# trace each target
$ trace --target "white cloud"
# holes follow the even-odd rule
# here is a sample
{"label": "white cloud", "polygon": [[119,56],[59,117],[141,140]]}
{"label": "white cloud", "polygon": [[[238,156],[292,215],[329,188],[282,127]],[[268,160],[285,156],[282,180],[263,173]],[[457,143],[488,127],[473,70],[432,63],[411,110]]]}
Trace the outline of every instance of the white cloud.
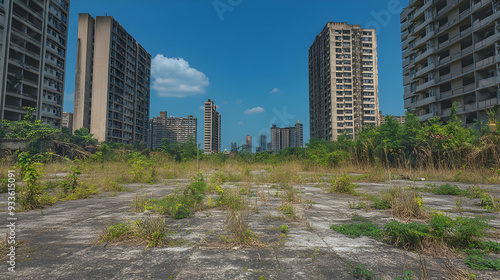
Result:
{"label": "white cloud", "polygon": [[281,91],[277,88],[275,88],[270,92],[271,94],[280,92]]}
{"label": "white cloud", "polygon": [[243,102],[241,101],[243,100],[239,99],[235,101],[236,104],[240,104]]}
{"label": "white cloud", "polygon": [[160,97],[175,97],[180,98],[198,95],[205,93],[206,87],[210,84],[208,79],[205,74],[189,66],[189,63],[182,58],[170,58],[166,57],[161,54],[155,56],[152,62],[152,80],[153,78],[152,88],[157,91]]}
{"label": "white cloud", "polygon": [[249,115],[250,114],[256,114],[265,112],[265,110],[261,107],[256,107],[254,108],[245,110],[244,113],[245,114]]}
{"label": "white cloud", "polygon": [[237,123],[242,126],[244,125],[244,122],[240,121]]}
{"label": "white cloud", "polygon": [[199,110],[204,110],[205,108],[203,105],[198,107],[201,109]]}

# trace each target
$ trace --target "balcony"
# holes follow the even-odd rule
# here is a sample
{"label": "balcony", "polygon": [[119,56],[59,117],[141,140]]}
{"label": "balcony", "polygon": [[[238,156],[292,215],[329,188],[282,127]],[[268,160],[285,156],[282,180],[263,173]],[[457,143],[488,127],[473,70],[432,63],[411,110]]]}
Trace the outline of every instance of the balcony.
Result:
{"label": "balcony", "polygon": [[429,113],[424,115],[419,116],[419,121],[425,121],[431,118],[436,116],[436,113],[434,112]]}
{"label": "balcony", "polygon": [[428,8],[433,4],[434,4],[435,1],[431,0],[428,1],[428,2],[416,10],[414,16],[416,19],[419,16]]}
{"label": "balcony", "polygon": [[410,61],[409,57],[405,59],[402,63],[403,68],[407,67],[408,65],[409,67]]}
{"label": "balcony", "polygon": [[488,4],[491,4],[492,1],[490,0],[483,0],[477,3],[472,6],[472,11],[475,11],[479,9]]}
{"label": "balcony", "polygon": [[477,88],[479,89],[489,87],[498,84],[500,84],[500,76],[494,76],[496,77],[492,77],[480,80],[477,83]]}
{"label": "balcony", "polygon": [[476,20],[473,24],[472,26],[474,30],[475,31],[484,27],[491,24],[494,24],[497,19],[500,18],[500,13],[496,12],[498,13],[493,13],[493,14],[487,17],[482,20]]}
{"label": "balcony", "polygon": [[465,93],[473,92],[475,90],[475,86],[474,83],[473,83],[463,87],[459,87],[455,89],[448,91],[440,93],[439,96],[440,99],[447,99],[451,97],[454,97],[459,96]]}
{"label": "balcony", "polygon": [[418,92],[426,89],[431,86],[435,85],[436,81],[435,79],[431,79],[433,80],[429,80],[429,81],[419,85],[416,87],[416,91]]}
{"label": "balcony", "polygon": [[413,93],[411,91],[410,86],[406,86],[404,89],[404,99],[407,99],[411,97],[412,95],[413,97]]}
{"label": "balcony", "polygon": [[491,44],[495,43],[495,41],[499,40],[500,36],[499,33],[497,33],[479,42],[474,45],[476,51]]}
{"label": "balcony", "polygon": [[420,39],[416,41],[415,46],[416,47],[417,47],[425,43],[435,35],[435,33],[436,32],[432,31],[430,32]]}
{"label": "balcony", "polygon": [[[409,7],[405,9],[401,12],[400,17],[400,22],[404,22],[402,21],[407,18],[410,13],[416,8],[414,7]],[[409,22],[408,20],[407,22]]]}
{"label": "balcony", "polygon": [[406,109],[414,107],[413,105],[412,107],[411,99],[405,99],[404,102],[404,108]]}
{"label": "balcony", "polygon": [[493,107],[495,105],[500,105],[499,99],[495,97],[487,100],[478,102],[477,105],[477,109],[485,109]]}
{"label": "balcony", "polygon": [[421,69],[416,72],[416,77],[418,77],[430,71],[435,69],[435,63],[433,63]]}
{"label": "balcony", "polygon": [[428,97],[418,101],[417,100],[416,107],[419,107],[427,105],[431,103],[436,102],[437,98],[436,96],[430,96],[432,97]]}
{"label": "balcony", "polygon": [[439,44],[439,49],[443,49],[450,45],[455,43],[468,36],[470,36],[473,34],[471,33],[472,27],[469,27],[469,28],[457,34],[450,38],[446,41]]}
{"label": "balcony", "polygon": [[466,68],[461,68],[458,70],[453,71],[447,74],[440,76],[437,78],[437,82],[442,83],[446,81],[451,79],[455,79],[474,70],[474,65],[472,64],[465,67]]}
{"label": "balcony", "polygon": [[494,63],[495,61],[495,57],[491,56],[492,57],[489,57],[480,61],[476,62],[475,67],[476,65],[476,69],[485,67],[490,65]]}
{"label": "balcony", "polygon": [[415,62],[418,62],[422,60],[423,59],[424,59],[435,52],[435,48],[433,47],[432,47],[428,49],[423,53],[419,55],[415,58]]}
{"label": "balcony", "polygon": [[436,62],[436,66],[446,65],[447,64],[455,60],[463,57],[473,52],[473,47],[471,46],[468,47],[456,53],[452,54],[449,56],[439,60],[440,61]]}

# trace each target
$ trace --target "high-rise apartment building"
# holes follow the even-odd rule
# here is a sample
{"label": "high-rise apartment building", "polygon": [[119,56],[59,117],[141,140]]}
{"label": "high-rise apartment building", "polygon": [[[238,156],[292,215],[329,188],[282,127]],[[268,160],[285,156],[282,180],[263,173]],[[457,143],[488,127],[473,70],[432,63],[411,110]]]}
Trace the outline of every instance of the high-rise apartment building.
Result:
{"label": "high-rise apartment building", "polygon": [[150,95],[151,55],[115,20],[110,16],[98,16],[94,19],[88,14],[80,14],[78,25],[77,58],[74,105],[74,129],[85,127],[89,128],[91,133],[100,141],[109,141],[127,144],[138,142],[148,143],[148,134]]}
{"label": "high-rise apartment building", "polygon": [[237,143],[236,142],[232,142],[231,145],[231,151],[237,151]]}
{"label": "high-rise apartment building", "polygon": [[68,26],[69,0],[49,0],[45,1],[33,0],[0,0],[0,119],[19,121],[26,112],[22,107],[29,107],[36,108],[36,118],[53,127],[61,127],[63,107],[65,70],[66,64],[66,53]]}
{"label": "high-rise apartment building", "polygon": [[409,5],[400,15],[401,22],[403,59],[404,107],[424,121],[436,116],[447,119],[454,103],[458,104],[458,117],[467,125],[472,125],[475,119],[484,122],[486,115],[485,110],[500,103],[500,0],[444,0],[440,1],[418,0],[410,0]]}
{"label": "high-rise apartment building", "polygon": [[246,137],[246,150],[248,153],[252,153],[252,136],[248,135]]}
{"label": "high-rise apartment building", "polygon": [[375,29],[363,29],[358,25],[349,25],[345,23],[337,23],[329,22],[315,40],[309,50],[309,95],[310,117],[310,138],[315,139],[324,139],[328,141],[336,140],[339,135],[346,133],[355,138],[360,130],[369,125],[379,125],[378,114],[379,108],[378,91],[377,43]]}
{"label": "high-rise apartment building", "polygon": [[211,153],[221,153],[221,116],[218,112],[214,102],[209,99],[204,104],[204,153],[208,154]]}
{"label": "high-rise apartment building", "polygon": [[263,134],[259,136],[259,152],[262,152],[267,150],[267,135]]}
{"label": "high-rise apartment building", "polygon": [[154,117],[150,122],[150,147],[153,149],[161,147],[164,139],[166,139],[172,143],[185,143],[191,140],[197,143],[197,119],[190,115],[186,118],[178,117],[168,117],[166,111],[160,112],[160,117]]}
{"label": "high-rise apartment building", "polygon": [[69,128],[67,129],[71,132],[73,132],[73,113],[67,112],[63,112],[62,116],[62,120],[61,125],[63,127]]}
{"label": "high-rise apartment building", "polygon": [[294,127],[290,127],[280,128],[275,125],[272,125],[271,130],[271,145],[270,150],[276,153],[281,150],[283,150],[289,147],[303,147],[303,128],[301,123],[298,120]]}

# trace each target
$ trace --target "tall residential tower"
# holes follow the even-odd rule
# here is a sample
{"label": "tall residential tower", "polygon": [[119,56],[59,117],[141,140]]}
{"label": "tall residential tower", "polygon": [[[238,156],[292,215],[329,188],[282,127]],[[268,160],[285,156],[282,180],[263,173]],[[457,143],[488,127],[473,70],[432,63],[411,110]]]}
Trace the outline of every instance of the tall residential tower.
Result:
{"label": "tall residential tower", "polygon": [[187,117],[168,117],[166,111],[161,111],[159,117],[154,117],[150,122],[150,146],[152,149],[161,148],[163,140],[166,139],[171,143],[186,143],[190,141],[197,143],[197,119],[190,115]]}
{"label": "tall residential tower", "polygon": [[69,0],[49,0],[45,1],[33,0],[0,0],[0,119],[19,121],[26,112],[22,107],[29,107],[36,108],[36,118],[54,127],[60,127],[61,123],[63,108],[65,69],[66,65],[66,53],[68,26]]}
{"label": "tall residential tower", "polygon": [[500,103],[500,0],[443,0],[439,1],[419,0],[411,0],[408,7],[400,14],[401,21],[403,60],[404,107],[420,118],[421,122],[437,116],[447,120],[454,103],[458,104],[458,116],[466,126],[472,125],[476,119],[484,122],[486,118],[486,110]]}
{"label": "tall residential tower", "polygon": [[88,14],[79,14],[78,32],[74,106],[74,130],[85,127],[100,141],[110,141],[119,143],[130,144],[137,142],[147,143],[149,119],[151,60],[150,54],[115,20],[110,16],[98,16],[94,19]]}
{"label": "tall residential tower", "polygon": [[379,109],[378,90],[377,46],[375,29],[363,29],[358,25],[349,25],[345,23],[337,23],[329,22],[316,38],[309,51],[309,95],[310,117],[310,138],[315,139],[324,139],[328,141],[336,140],[339,135],[346,133],[355,138],[360,130],[368,125],[374,126],[379,124],[378,115]]}
{"label": "tall residential tower", "polygon": [[213,101],[212,102],[209,98],[208,101],[204,103],[204,153],[208,154],[211,153],[221,153],[221,115],[218,113]]}

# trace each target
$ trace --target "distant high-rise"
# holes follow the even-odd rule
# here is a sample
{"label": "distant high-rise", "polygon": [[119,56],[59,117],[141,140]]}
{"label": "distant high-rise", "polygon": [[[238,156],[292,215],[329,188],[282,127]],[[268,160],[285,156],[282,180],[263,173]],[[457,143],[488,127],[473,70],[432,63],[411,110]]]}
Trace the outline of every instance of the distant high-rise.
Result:
{"label": "distant high-rise", "polygon": [[248,153],[252,153],[252,136],[248,135],[246,137],[246,149]]}
{"label": "distant high-rise", "polygon": [[160,117],[154,117],[150,122],[150,147],[153,149],[160,148],[164,139],[166,139],[172,143],[185,143],[191,140],[197,143],[197,119],[190,115],[186,118],[178,117],[168,117],[166,111],[160,112]]}
{"label": "distant high-rise", "polygon": [[35,118],[54,127],[61,127],[63,107],[68,31],[69,0],[28,1],[24,0],[0,0],[0,119],[19,121],[26,112],[22,107],[31,107],[36,109]]}
{"label": "distant high-rise", "polygon": [[418,117],[420,121],[426,121],[434,117],[438,116],[447,121],[452,110],[453,104],[458,104],[457,111],[457,117],[467,126],[473,125],[477,119],[481,122],[487,121],[487,110],[500,103],[500,0],[444,0],[438,1],[412,0],[400,15],[403,66],[404,102],[404,108]]}
{"label": "distant high-rise", "polygon": [[283,150],[289,147],[303,147],[303,126],[298,120],[294,127],[290,127],[280,128],[275,125],[272,125],[271,130],[271,144],[270,150],[276,153],[281,150]]}
{"label": "distant high-rise", "polygon": [[324,139],[328,141],[335,141],[340,134],[347,133],[356,138],[360,130],[368,125],[379,125],[378,114],[379,108],[378,93],[377,43],[375,29],[363,29],[358,25],[349,25],[345,23],[337,23],[329,22],[317,37],[309,50],[309,95],[310,117],[310,138],[315,139]]}
{"label": "distant high-rise", "polygon": [[218,112],[214,102],[209,99],[204,104],[204,153],[221,153],[221,116]]}
{"label": "distant high-rise", "polygon": [[67,129],[71,132],[73,132],[73,113],[67,112],[63,112],[62,117],[62,122],[61,126],[64,127],[69,128]]}
{"label": "distant high-rise", "polygon": [[263,134],[261,136],[260,134],[259,141],[259,151],[262,152],[267,150],[267,135]]}
{"label": "distant high-rise", "polygon": [[110,16],[98,16],[94,19],[88,14],[79,14],[78,31],[74,107],[74,129],[85,127],[100,141],[109,141],[127,144],[138,142],[148,143],[149,110],[150,98],[151,56],[132,36],[128,34],[122,26]]}
{"label": "distant high-rise", "polygon": [[237,151],[237,143],[236,142],[232,142],[231,145],[231,151]]}

